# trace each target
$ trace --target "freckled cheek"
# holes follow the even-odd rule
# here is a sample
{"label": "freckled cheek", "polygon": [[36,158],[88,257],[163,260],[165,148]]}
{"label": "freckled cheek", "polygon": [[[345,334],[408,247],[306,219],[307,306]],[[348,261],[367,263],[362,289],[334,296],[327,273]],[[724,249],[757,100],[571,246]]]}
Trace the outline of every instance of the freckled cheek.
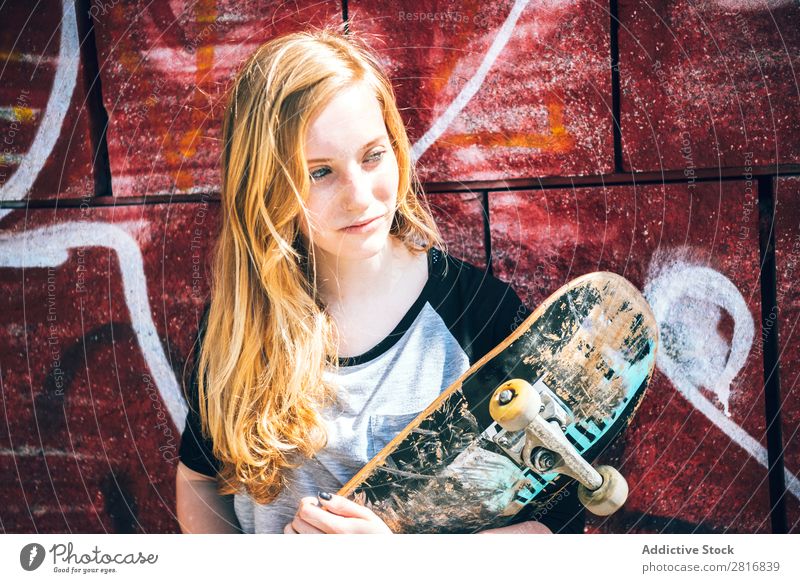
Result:
{"label": "freckled cheek", "polygon": [[374,191],[377,198],[383,201],[388,202],[396,198],[399,184],[399,175],[397,169],[389,166],[381,176],[379,181],[376,182]]}
{"label": "freckled cheek", "polygon": [[306,203],[308,210],[309,219],[312,223],[312,227],[316,230],[327,230],[335,228],[336,201],[334,196],[320,195],[309,199]]}

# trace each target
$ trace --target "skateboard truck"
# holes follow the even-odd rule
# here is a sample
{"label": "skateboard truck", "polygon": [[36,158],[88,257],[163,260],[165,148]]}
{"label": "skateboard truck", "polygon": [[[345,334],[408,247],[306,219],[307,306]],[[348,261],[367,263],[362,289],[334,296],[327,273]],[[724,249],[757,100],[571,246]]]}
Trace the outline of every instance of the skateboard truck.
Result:
{"label": "skateboard truck", "polygon": [[[583,458],[565,436],[566,428],[574,421],[571,413],[540,378],[532,385],[522,379],[512,379],[499,386],[493,394],[490,403],[490,415],[506,431],[497,435],[495,440],[507,453],[538,474],[553,472],[570,476],[579,482],[578,497],[587,510],[597,515],[606,516],[615,512],[625,503],[628,493],[628,486],[623,476],[612,466],[600,466],[596,469]],[[509,434],[524,432],[524,440],[519,434],[515,440],[509,439]]]}

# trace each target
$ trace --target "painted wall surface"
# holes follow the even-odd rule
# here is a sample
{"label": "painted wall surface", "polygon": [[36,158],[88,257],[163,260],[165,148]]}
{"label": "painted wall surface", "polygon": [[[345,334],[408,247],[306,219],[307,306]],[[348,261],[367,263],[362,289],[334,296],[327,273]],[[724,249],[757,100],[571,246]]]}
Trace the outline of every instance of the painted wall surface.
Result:
{"label": "painted wall surface", "polygon": [[613,144],[610,79],[608,74],[609,24],[607,10],[599,3],[583,0],[571,2],[414,2],[413,9],[375,0],[349,3],[355,32],[382,35],[391,39],[380,51],[387,68],[397,80],[398,99],[406,106],[406,122],[420,162],[421,178],[428,181],[448,181],[495,180],[533,176],[599,174],[613,171]]}
{"label": "painted wall surface", "polygon": [[[761,532],[800,531],[800,410],[798,400],[800,204],[800,102],[796,75],[800,62],[800,7],[791,0],[724,0],[599,3],[579,0],[385,2],[350,0],[345,4],[351,31],[368,36],[391,76],[433,212],[451,252],[509,282],[531,309],[574,276],[601,269],[621,273],[646,293],[661,325],[662,345],[652,385],[628,431],[602,457],[625,473],[632,491],[625,509],[606,519],[590,518],[587,532]],[[176,532],[174,477],[186,409],[180,387],[209,286],[208,257],[218,226],[220,122],[226,88],[242,60],[264,41],[311,24],[341,23],[345,7],[340,1],[291,2],[213,0],[40,2],[33,13],[28,2],[14,0],[0,7],[0,435],[0,524],[5,532]],[[780,445],[767,440],[769,395],[779,400]],[[785,492],[767,469],[779,459]]]}
{"label": "painted wall surface", "polygon": [[28,3],[19,1],[3,4],[0,31],[0,78],[0,201],[15,201],[27,198],[78,198],[92,194],[94,188],[89,127],[83,64],[80,55],[81,38],[74,3],[45,0],[32,19]]}
{"label": "painted wall surface", "polygon": [[[764,335],[770,336],[778,335],[781,366],[779,371],[782,387],[780,396],[782,429],[785,447],[785,459],[787,466],[795,468],[795,476],[800,470],[800,357],[800,294],[797,289],[800,276],[800,178],[788,177],[775,181],[775,190],[777,202],[776,222],[777,298],[776,309],[764,319]],[[787,501],[790,523],[796,532],[800,527],[800,496],[788,496]]]}
{"label": "painted wall surface", "polygon": [[779,162],[796,162],[800,152],[797,130],[800,120],[800,110],[797,106],[797,65],[800,59],[796,49],[800,42],[800,6],[790,0],[716,0],[643,3],[636,0],[619,0],[620,31],[619,40],[623,161],[626,170],[654,170],[699,167],[742,167],[751,164],[761,165]]}
{"label": "painted wall surface", "polygon": [[170,2],[135,1],[93,4],[99,12],[95,24],[104,105],[109,115],[108,145],[114,196],[142,196],[154,194],[180,194],[218,191],[220,183],[218,169],[221,116],[226,86],[240,64],[262,43],[275,36],[301,28],[303,23],[319,25],[329,22],[341,22],[340,2],[297,2],[297,11],[275,11],[282,3],[262,0],[251,1],[213,0]]}
{"label": "painted wall surface", "polygon": [[10,214],[0,235],[2,382],[4,411],[0,465],[3,523],[8,532],[175,532],[174,485],[177,451],[187,409],[179,387],[184,364],[195,336],[208,283],[205,260],[217,218],[216,204],[172,204],[108,208],[44,210]]}

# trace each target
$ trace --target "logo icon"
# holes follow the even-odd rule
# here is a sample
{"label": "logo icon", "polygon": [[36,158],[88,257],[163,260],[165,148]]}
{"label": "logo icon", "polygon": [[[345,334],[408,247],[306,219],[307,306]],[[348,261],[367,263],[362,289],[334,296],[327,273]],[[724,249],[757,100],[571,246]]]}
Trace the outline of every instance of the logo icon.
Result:
{"label": "logo icon", "polygon": [[23,569],[27,571],[33,571],[40,567],[45,558],[45,550],[43,546],[37,543],[30,543],[23,547],[20,553],[20,563]]}

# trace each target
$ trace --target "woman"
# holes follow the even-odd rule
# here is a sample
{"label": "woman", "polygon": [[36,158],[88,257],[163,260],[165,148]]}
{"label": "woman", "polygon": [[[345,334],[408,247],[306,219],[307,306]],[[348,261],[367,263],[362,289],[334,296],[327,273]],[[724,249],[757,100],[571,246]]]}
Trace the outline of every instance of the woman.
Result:
{"label": "woman", "polygon": [[[391,532],[371,510],[332,494],[455,379],[512,331],[528,313],[511,288],[474,267],[446,255],[430,212],[418,196],[408,140],[389,81],[373,55],[357,40],[328,30],[290,34],[266,43],[249,59],[235,79],[223,123],[221,227],[213,264],[212,297],[201,330],[189,395],[190,411],[182,440],[177,485],[178,517],[182,530],[194,532]],[[559,529],[574,512],[570,507],[564,513],[550,512],[548,525]],[[550,532],[544,523],[525,521],[510,531]]]}

